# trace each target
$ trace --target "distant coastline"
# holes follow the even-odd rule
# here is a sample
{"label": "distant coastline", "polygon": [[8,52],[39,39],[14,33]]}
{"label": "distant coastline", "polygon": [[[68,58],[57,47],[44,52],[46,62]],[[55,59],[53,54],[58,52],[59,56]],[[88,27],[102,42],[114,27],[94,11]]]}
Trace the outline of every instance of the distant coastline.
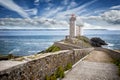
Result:
{"label": "distant coastline", "polygon": [[61,31],[65,30],[64,31],[69,29],[0,29],[0,31],[47,31],[45,30],[50,31],[58,31],[63,30]]}

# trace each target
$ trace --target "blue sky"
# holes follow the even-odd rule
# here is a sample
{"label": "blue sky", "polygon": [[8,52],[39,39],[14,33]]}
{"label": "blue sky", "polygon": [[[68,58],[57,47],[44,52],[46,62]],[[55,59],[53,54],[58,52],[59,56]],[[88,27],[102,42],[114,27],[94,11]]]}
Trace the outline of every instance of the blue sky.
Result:
{"label": "blue sky", "polygon": [[[82,24],[84,24],[84,28],[89,29],[111,29],[120,29],[120,0],[0,0],[0,29],[6,29],[17,28],[15,29],[35,28],[39,29],[40,28],[67,28],[69,25],[69,18],[71,14],[75,14],[77,18],[77,23]],[[19,23],[16,23],[16,21],[19,21]],[[21,26],[19,25],[22,23],[23,23]],[[27,26],[29,27],[24,27]]]}

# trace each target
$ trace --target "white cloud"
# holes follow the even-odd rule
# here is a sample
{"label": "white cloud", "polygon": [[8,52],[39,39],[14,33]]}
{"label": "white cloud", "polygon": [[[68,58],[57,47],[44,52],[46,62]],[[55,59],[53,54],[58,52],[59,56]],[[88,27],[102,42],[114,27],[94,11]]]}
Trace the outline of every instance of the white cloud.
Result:
{"label": "white cloud", "polygon": [[84,23],[84,25],[83,29],[102,29],[115,30],[120,30],[120,26],[118,25],[113,26],[115,25],[95,25],[88,23]]}
{"label": "white cloud", "polygon": [[63,0],[62,4],[65,5],[67,5],[69,2],[69,0]]}
{"label": "white cloud", "polygon": [[[83,12],[87,11],[86,10],[85,8],[92,4],[96,2],[98,0],[93,0],[93,1],[86,3],[78,7],[71,9],[66,10],[66,11],[57,12],[55,16],[54,14],[54,18],[59,19],[64,19],[68,18],[68,15],[74,14],[79,15]],[[66,15],[67,15],[67,16],[66,17]]]}
{"label": "white cloud", "polygon": [[1,18],[0,21],[1,21],[0,24],[0,29],[14,29],[12,28],[16,29],[14,28],[19,29],[34,29],[37,28],[35,29],[46,28],[50,28],[54,29],[52,28],[57,29],[64,29],[68,28],[68,23],[65,21],[56,21],[56,20],[43,17],[42,18],[38,17],[34,17],[36,18],[28,19],[14,18]]}
{"label": "white cloud", "polygon": [[47,11],[43,13],[44,18],[45,17],[49,17],[53,16],[57,13],[63,9],[63,7],[57,7],[59,8],[54,8]]}
{"label": "white cloud", "polygon": [[116,5],[118,6],[113,6],[109,9],[119,9],[120,11],[120,5]]}
{"label": "white cloud", "polygon": [[31,8],[33,9],[24,10],[30,15],[37,15],[38,10],[36,9],[38,8]]}
{"label": "white cloud", "polygon": [[33,2],[37,2],[36,3],[40,1],[41,0],[36,0]]}
{"label": "white cloud", "polygon": [[95,0],[92,1],[87,3],[86,3],[76,8],[70,9],[66,11],[59,13],[61,14],[65,14],[63,15],[74,13],[81,12],[81,10],[86,9],[84,8],[94,3],[95,2],[97,1]]}
{"label": "white cloud", "polygon": [[34,4],[38,6],[40,1],[41,0],[35,0],[34,3]]}
{"label": "white cloud", "polygon": [[45,10],[50,10],[52,8],[50,7],[46,7]]}
{"label": "white cloud", "polygon": [[109,24],[115,24],[113,25],[117,24],[116,25],[118,24],[119,26],[120,22],[120,10],[111,10],[107,11],[103,13],[99,14],[101,15],[95,16],[82,16],[82,17],[85,21],[89,21],[90,22],[94,21],[98,22],[99,20],[99,23],[102,22],[106,23],[105,22]]}
{"label": "white cloud", "polygon": [[67,8],[68,9],[70,9],[76,7],[78,4],[74,1],[70,2],[70,3]]}
{"label": "white cloud", "polygon": [[7,8],[8,9],[9,9],[16,12],[20,15],[25,18],[29,18],[29,16],[24,10],[24,9],[19,6],[15,3],[14,4],[13,0],[0,0],[0,5]]}
{"label": "white cloud", "polygon": [[101,15],[102,19],[110,23],[115,24],[120,24],[120,10],[111,10],[109,11],[108,11],[104,13]]}
{"label": "white cloud", "polygon": [[[120,29],[120,10],[110,10],[108,11],[107,11],[103,13],[99,14],[101,15],[95,16],[83,16],[81,17],[84,22],[88,24],[84,26],[88,26],[87,27],[89,26],[89,28],[92,28],[93,25],[93,28],[97,27],[96,28],[110,29]],[[88,25],[89,23],[90,25]],[[91,24],[92,26],[90,26]]]}
{"label": "white cloud", "polygon": [[93,25],[88,23],[84,23],[84,25],[83,29],[101,29],[103,27],[101,26]]}

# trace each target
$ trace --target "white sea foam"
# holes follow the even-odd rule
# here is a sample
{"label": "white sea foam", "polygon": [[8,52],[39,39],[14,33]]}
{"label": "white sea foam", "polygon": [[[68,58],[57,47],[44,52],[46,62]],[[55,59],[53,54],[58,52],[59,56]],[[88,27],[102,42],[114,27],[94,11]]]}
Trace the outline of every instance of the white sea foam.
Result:
{"label": "white sea foam", "polygon": [[104,48],[113,49],[111,48],[115,45],[111,43],[106,43],[109,45],[105,45],[101,46]]}
{"label": "white sea foam", "polygon": [[28,45],[41,45],[48,44],[48,45],[53,43],[51,42],[44,42],[40,43],[40,42],[35,43],[37,42],[32,43],[34,42],[28,42],[23,44]]}
{"label": "white sea foam", "polygon": [[110,46],[114,46],[115,45],[111,43],[107,43],[109,47]]}
{"label": "white sea foam", "polygon": [[28,53],[34,53],[39,52],[41,51],[28,51]]}
{"label": "white sea foam", "polygon": [[27,42],[29,43],[25,43],[23,44],[32,45],[39,45],[39,43],[33,43]]}
{"label": "white sea foam", "polygon": [[17,48],[12,50],[8,53],[10,54],[15,52],[19,52],[21,50]]}

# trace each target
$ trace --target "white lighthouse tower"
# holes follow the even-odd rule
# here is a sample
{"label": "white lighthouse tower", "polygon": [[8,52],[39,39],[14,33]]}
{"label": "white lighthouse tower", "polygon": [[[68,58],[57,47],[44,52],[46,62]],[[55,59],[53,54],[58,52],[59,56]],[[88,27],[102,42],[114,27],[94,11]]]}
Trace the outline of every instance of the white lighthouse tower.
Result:
{"label": "white lighthouse tower", "polygon": [[70,23],[68,24],[70,24],[70,28],[69,32],[70,36],[69,34],[70,38],[72,38],[76,36],[76,31],[75,33],[76,27],[75,29],[76,25],[76,21],[75,23],[76,19],[76,16],[73,14],[72,14],[70,19]]}
{"label": "white lighthouse tower", "polygon": [[76,36],[81,36],[82,34],[82,29],[83,25],[81,23],[77,23],[76,26]]}
{"label": "white lighthouse tower", "polygon": [[[81,28],[83,27],[82,23],[83,25],[82,21],[80,21],[76,23],[76,16],[73,14],[72,14],[70,19],[70,23],[68,24],[70,24],[69,35],[70,38],[73,38],[77,36],[81,36],[81,33],[82,29]],[[76,24],[77,24],[77,25],[76,26]]]}

